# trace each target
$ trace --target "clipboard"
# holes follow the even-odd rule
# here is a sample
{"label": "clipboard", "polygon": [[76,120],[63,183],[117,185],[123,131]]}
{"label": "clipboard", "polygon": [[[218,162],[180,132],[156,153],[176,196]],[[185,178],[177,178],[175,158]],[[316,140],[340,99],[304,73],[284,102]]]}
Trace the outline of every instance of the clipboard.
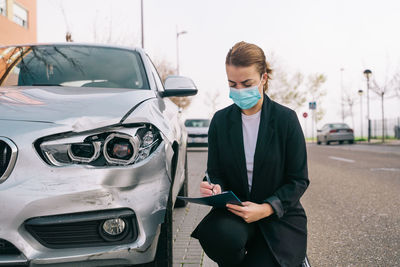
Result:
{"label": "clipboard", "polygon": [[231,191],[226,191],[219,194],[211,196],[195,198],[185,197],[178,196],[177,198],[184,200],[188,202],[204,205],[206,205],[218,208],[226,208],[226,204],[233,204],[241,206],[243,206],[243,205],[239,198]]}

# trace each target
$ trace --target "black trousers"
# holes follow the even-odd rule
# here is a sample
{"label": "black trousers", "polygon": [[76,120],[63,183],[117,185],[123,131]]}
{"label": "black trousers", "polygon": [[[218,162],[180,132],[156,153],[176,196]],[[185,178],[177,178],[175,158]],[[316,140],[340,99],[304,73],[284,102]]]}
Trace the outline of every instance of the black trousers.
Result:
{"label": "black trousers", "polygon": [[241,218],[225,209],[213,209],[202,221],[196,229],[192,236],[199,239],[201,245],[206,254],[221,267],[270,267],[280,266],[273,255],[256,223],[247,223]]}

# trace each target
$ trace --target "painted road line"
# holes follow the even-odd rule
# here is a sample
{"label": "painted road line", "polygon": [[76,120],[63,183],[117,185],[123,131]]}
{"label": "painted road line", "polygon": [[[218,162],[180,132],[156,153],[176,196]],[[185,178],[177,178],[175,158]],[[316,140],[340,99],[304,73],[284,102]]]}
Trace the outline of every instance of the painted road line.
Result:
{"label": "painted road line", "polygon": [[355,161],[355,160],[343,158],[339,157],[329,156],[329,158],[335,160],[342,161],[350,163],[354,163]]}
{"label": "painted road line", "polygon": [[392,172],[400,171],[400,168],[372,168],[369,170],[374,171],[394,171]]}

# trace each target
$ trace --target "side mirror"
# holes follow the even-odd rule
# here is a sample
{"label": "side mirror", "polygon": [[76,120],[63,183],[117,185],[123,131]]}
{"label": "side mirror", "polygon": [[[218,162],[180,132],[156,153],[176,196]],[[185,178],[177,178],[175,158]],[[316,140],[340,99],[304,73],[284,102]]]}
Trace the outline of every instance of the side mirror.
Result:
{"label": "side mirror", "polygon": [[317,134],[318,133],[322,132],[322,130],[317,130]]}
{"label": "side mirror", "polygon": [[165,81],[164,84],[165,89],[161,94],[162,97],[179,97],[196,95],[198,91],[196,86],[192,80],[190,78],[182,76],[168,76]]}

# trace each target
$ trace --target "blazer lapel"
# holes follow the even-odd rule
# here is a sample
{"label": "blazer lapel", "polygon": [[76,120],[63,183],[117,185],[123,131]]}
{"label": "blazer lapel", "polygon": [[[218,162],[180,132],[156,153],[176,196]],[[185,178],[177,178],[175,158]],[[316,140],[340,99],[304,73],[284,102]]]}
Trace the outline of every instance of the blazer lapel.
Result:
{"label": "blazer lapel", "polygon": [[258,133],[255,153],[254,158],[252,187],[251,194],[251,199],[254,199],[258,180],[263,177],[262,172],[263,163],[269,150],[270,143],[272,138],[274,134],[273,121],[274,117],[272,113],[273,109],[272,108],[273,103],[268,96],[264,94],[264,98],[259,128]]}
{"label": "blazer lapel", "polygon": [[247,175],[246,162],[244,150],[243,134],[242,125],[241,113],[240,109],[235,105],[233,105],[232,111],[229,119],[231,120],[229,134],[231,146],[233,151],[236,162],[239,169],[239,174],[244,190],[247,200],[249,197],[248,180]]}

